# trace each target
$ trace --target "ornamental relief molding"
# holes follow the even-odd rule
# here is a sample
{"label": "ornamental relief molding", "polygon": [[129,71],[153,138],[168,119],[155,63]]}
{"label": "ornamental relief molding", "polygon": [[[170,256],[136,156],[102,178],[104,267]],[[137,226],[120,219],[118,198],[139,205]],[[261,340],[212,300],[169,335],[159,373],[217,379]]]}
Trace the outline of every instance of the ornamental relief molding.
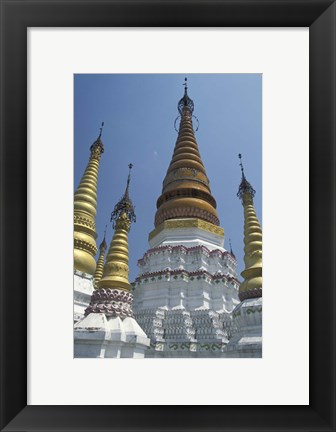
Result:
{"label": "ornamental relief molding", "polygon": [[126,291],[117,289],[105,288],[96,289],[92,295],[90,304],[85,311],[85,316],[91,313],[104,313],[108,317],[115,317],[119,316],[121,318],[134,317],[133,311],[132,309],[133,295]]}
{"label": "ornamental relief molding", "polygon": [[162,210],[158,209],[155,219],[155,224],[158,225],[164,222],[169,219],[191,218],[196,219],[206,219],[206,222],[218,226],[220,222],[218,218],[208,211],[197,207],[179,207],[166,210]]}
{"label": "ornamental relief molding", "polygon": [[87,242],[77,238],[74,238],[74,248],[88,252],[92,255],[95,256],[98,250],[95,244]]}
{"label": "ornamental relief molding", "polygon": [[243,291],[239,292],[239,297],[240,301],[251,298],[257,298],[262,297],[262,288],[255,288],[245,291]]}
{"label": "ornamental relief molding", "polygon": [[149,235],[149,239],[151,239],[159,233],[165,229],[186,228],[199,228],[205,231],[219,235],[224,236],[224,229],[211,223],[198,219],[183,219],[181,220],[168,220],[163,222],[152,231]]}
{"label": "ornamental relief molding", "polygon": [[85,226],[91,228],[94,232],[95,230],[95,223],[92,219],[86,218],[77,214],[75,214],[74,217],[74,224]]}
{"label": "ornamental relief molding", "polygon": [[124,276],[125,275],[127,275],[129,271],[129,269],[128,265],[120,263],[116,263],[112,262],[113,263],[108,263],[107,265],[109,269],[109,273],[111,273]]}

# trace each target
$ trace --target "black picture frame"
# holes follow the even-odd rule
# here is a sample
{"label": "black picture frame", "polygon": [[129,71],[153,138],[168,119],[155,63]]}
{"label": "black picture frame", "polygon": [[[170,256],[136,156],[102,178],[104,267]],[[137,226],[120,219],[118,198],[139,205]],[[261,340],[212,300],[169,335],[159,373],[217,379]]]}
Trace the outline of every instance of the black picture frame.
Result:
{"label": "black picture frame", "polygon": [[[1,277],[1,431],[138,431],[221,431],[335,431],[335,152],[336,7],[334,0],[219,0],[215,1],[195,0],[132,1],[95,0],[1,0],[1,243],[0,273]],[[310,295],[310,406],[187,406],[168,406],[27,406],[27,161],[27,27],[111,27],[125,27],[309,27],[310,83],[310,166]],[[293,186],[300,195],[300,178]],[[296,287],[283,287],[290,291]],[[252,391],[247,387],[241,391]]]}

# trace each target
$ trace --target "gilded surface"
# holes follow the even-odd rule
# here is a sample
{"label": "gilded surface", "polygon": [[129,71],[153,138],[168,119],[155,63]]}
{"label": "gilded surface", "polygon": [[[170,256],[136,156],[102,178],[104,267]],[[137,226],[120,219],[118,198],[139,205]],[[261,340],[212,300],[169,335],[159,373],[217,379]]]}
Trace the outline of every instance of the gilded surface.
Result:
{"label": "gilded surface", "polygon": [[245,269],[241,274],[245,281],[240,285],[239,294],[240,299],[253,298],[262,296],[262,232],[253,204],[253,198],[250,193],[246,192],[242,194],[242,202],[244,209],[244,255]]}
{"label": "gilded surface", "polygon": [[74,268],[83,272],[94,275],[96,268],[96,262],[94,258],[97,251],[96,241],[97,235],[95,229],[95,223],[97,204],[97,186],[99,166],[100,157],[104,150],[99,134],[99,137],[91,147],[91,152],[90,159],[79,185],[74,195]]}
{"label": "gilded surface", "polygon": [[97,252],[97,248],[95,244],[96,243],[89,242],[76,238],[74,238],[74,246],[75,248],[83,251],[88,251],[94,257]]}
{"label": "gilded surface", "polygon": [[105,254],[106,248],[102,247],[100,247],[99,256],[97,262],[96,270],[94,276],[94,280],[95,280],[94,284],[95,288],[97,287],[97,283],[99,282],[103,275],[104,265],[105,258]]}
{"label": "gilded surface", "polygon": [[162,223],[153,230],[149,235],[149,240],[150,240],[159,233],[165,229],[172,229],[199,228],[205,231],[219,235],[224,237],[224,229],[220,227],[200,219],[193,218],[195,219],[175,219],[167,220]]}
{"label": "gilded surface", "polygon": [[110,245],[106,259],[102,278],[98,281],[97,286],[98,289],[107,288],[117,288],[128,291],[132,290],[128,279],[129,269],[128,263],[129,259],[128,244],[128,234],[131,223],[126,213],[122,213],[116,222],[115,232]]}
{"label": "gilded surface", "polygon": [[189,106],[186,106],[181,109],[181,120],[178,135],[171,162],[168,168],[166,176],[163,183],[162,193],[157,202],[157,211],[155,217],[155,226],[159,225],[166,220],[174,218],[195,218],[202,219],[215,225],[219,225],[218,215],[216,209],[216,202],[211,194],[209,182],[199,151],[194,132],[192,121],[192,117]]}

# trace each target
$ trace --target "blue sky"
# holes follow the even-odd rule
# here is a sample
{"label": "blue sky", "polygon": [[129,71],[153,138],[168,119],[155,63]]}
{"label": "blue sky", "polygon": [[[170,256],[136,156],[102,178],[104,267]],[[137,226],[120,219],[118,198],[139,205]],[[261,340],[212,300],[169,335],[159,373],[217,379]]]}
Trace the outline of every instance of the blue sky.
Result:
{"label": "blue sky", "polygon": [[92,142],[97,138],[101,121],[105,123],[102,136],[105,151],[101,159],[98,185],[97,230],[98,234],[97,245],[101,242],[106,223],[107,227],[107,241],[109,245],[113,233],[110,221],[111,212],[124,191],[130,162],[134,164],[130,189],[130,194],[136,209],[137,222],[133,224],[129,236],[130,263],[130,282],[137,276],[137,260],[141,258],[148,248],[148,233],[153,230],[157,199],[161,193],[163,180],[172,156],[177,134],[174,128],[174,121],[178,114],[177,103],[183,95],[184,77],[188,76],[188,93],[195,103],[194,115],[199,119],[199,129],[196,133],[199,150],[209,178],[212,194],[217,202],[217,208],[221,224],[225,231],[225,248],[229,249],[229,237],[238,262],[238,272],[243,271],[243,208],[237,196],[241,175],[237,153],[242,153],[246,176],[256,191],[255,207],[261,223],[262,175],[262,74],[77,74],[74,78],[74,187],[77,188],[88,161]]}

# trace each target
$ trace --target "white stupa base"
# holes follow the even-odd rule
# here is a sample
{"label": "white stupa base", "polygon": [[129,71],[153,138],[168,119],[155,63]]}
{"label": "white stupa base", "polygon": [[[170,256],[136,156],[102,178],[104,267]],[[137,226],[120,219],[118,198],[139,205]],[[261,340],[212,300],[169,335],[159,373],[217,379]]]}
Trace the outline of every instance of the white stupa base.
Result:
{"label": "white stupa base", "polygon": [[238,358],[262,358],[262,298],[249,299],[246,299],[237,306],[233,312],[234,321],[237,328],[237,332],[233,336],[226,348],[225,353],[225,357]]}
{"label": "white stupa base", "polygon": [[94,280],[92,275],[76,270],[74,272],[74,321],[75,323],[82,319],[83,319],[85,310],[88,306],[94,289],[93,280]]}
{"label": "white stupa base", "polygon": [[138,262],[139,275],[133,284],[133,309],[137,321],[151,340],[151,347],[146,352],[146,357],[169,357],[186,358],[223,357],[229,339],[235,330],[231,313],[240,302],[238,297],[239,283],[236,271],[236,258],[223,248],[224,233],[221,228],[205,223],[205,227],[214,230],[202,229],[204,222],[196,219],[180,219],[167,221],[150,235],[150,248]]}
{"label": "white stupa base", "polygon": [[102,313],[91,313],[76,324],[74,330],[74,358],[144,358],[145,352],[150,345],[150,341],[137,323],[134,318],[128,317],[122,320],[119,316],[108,318]]}

